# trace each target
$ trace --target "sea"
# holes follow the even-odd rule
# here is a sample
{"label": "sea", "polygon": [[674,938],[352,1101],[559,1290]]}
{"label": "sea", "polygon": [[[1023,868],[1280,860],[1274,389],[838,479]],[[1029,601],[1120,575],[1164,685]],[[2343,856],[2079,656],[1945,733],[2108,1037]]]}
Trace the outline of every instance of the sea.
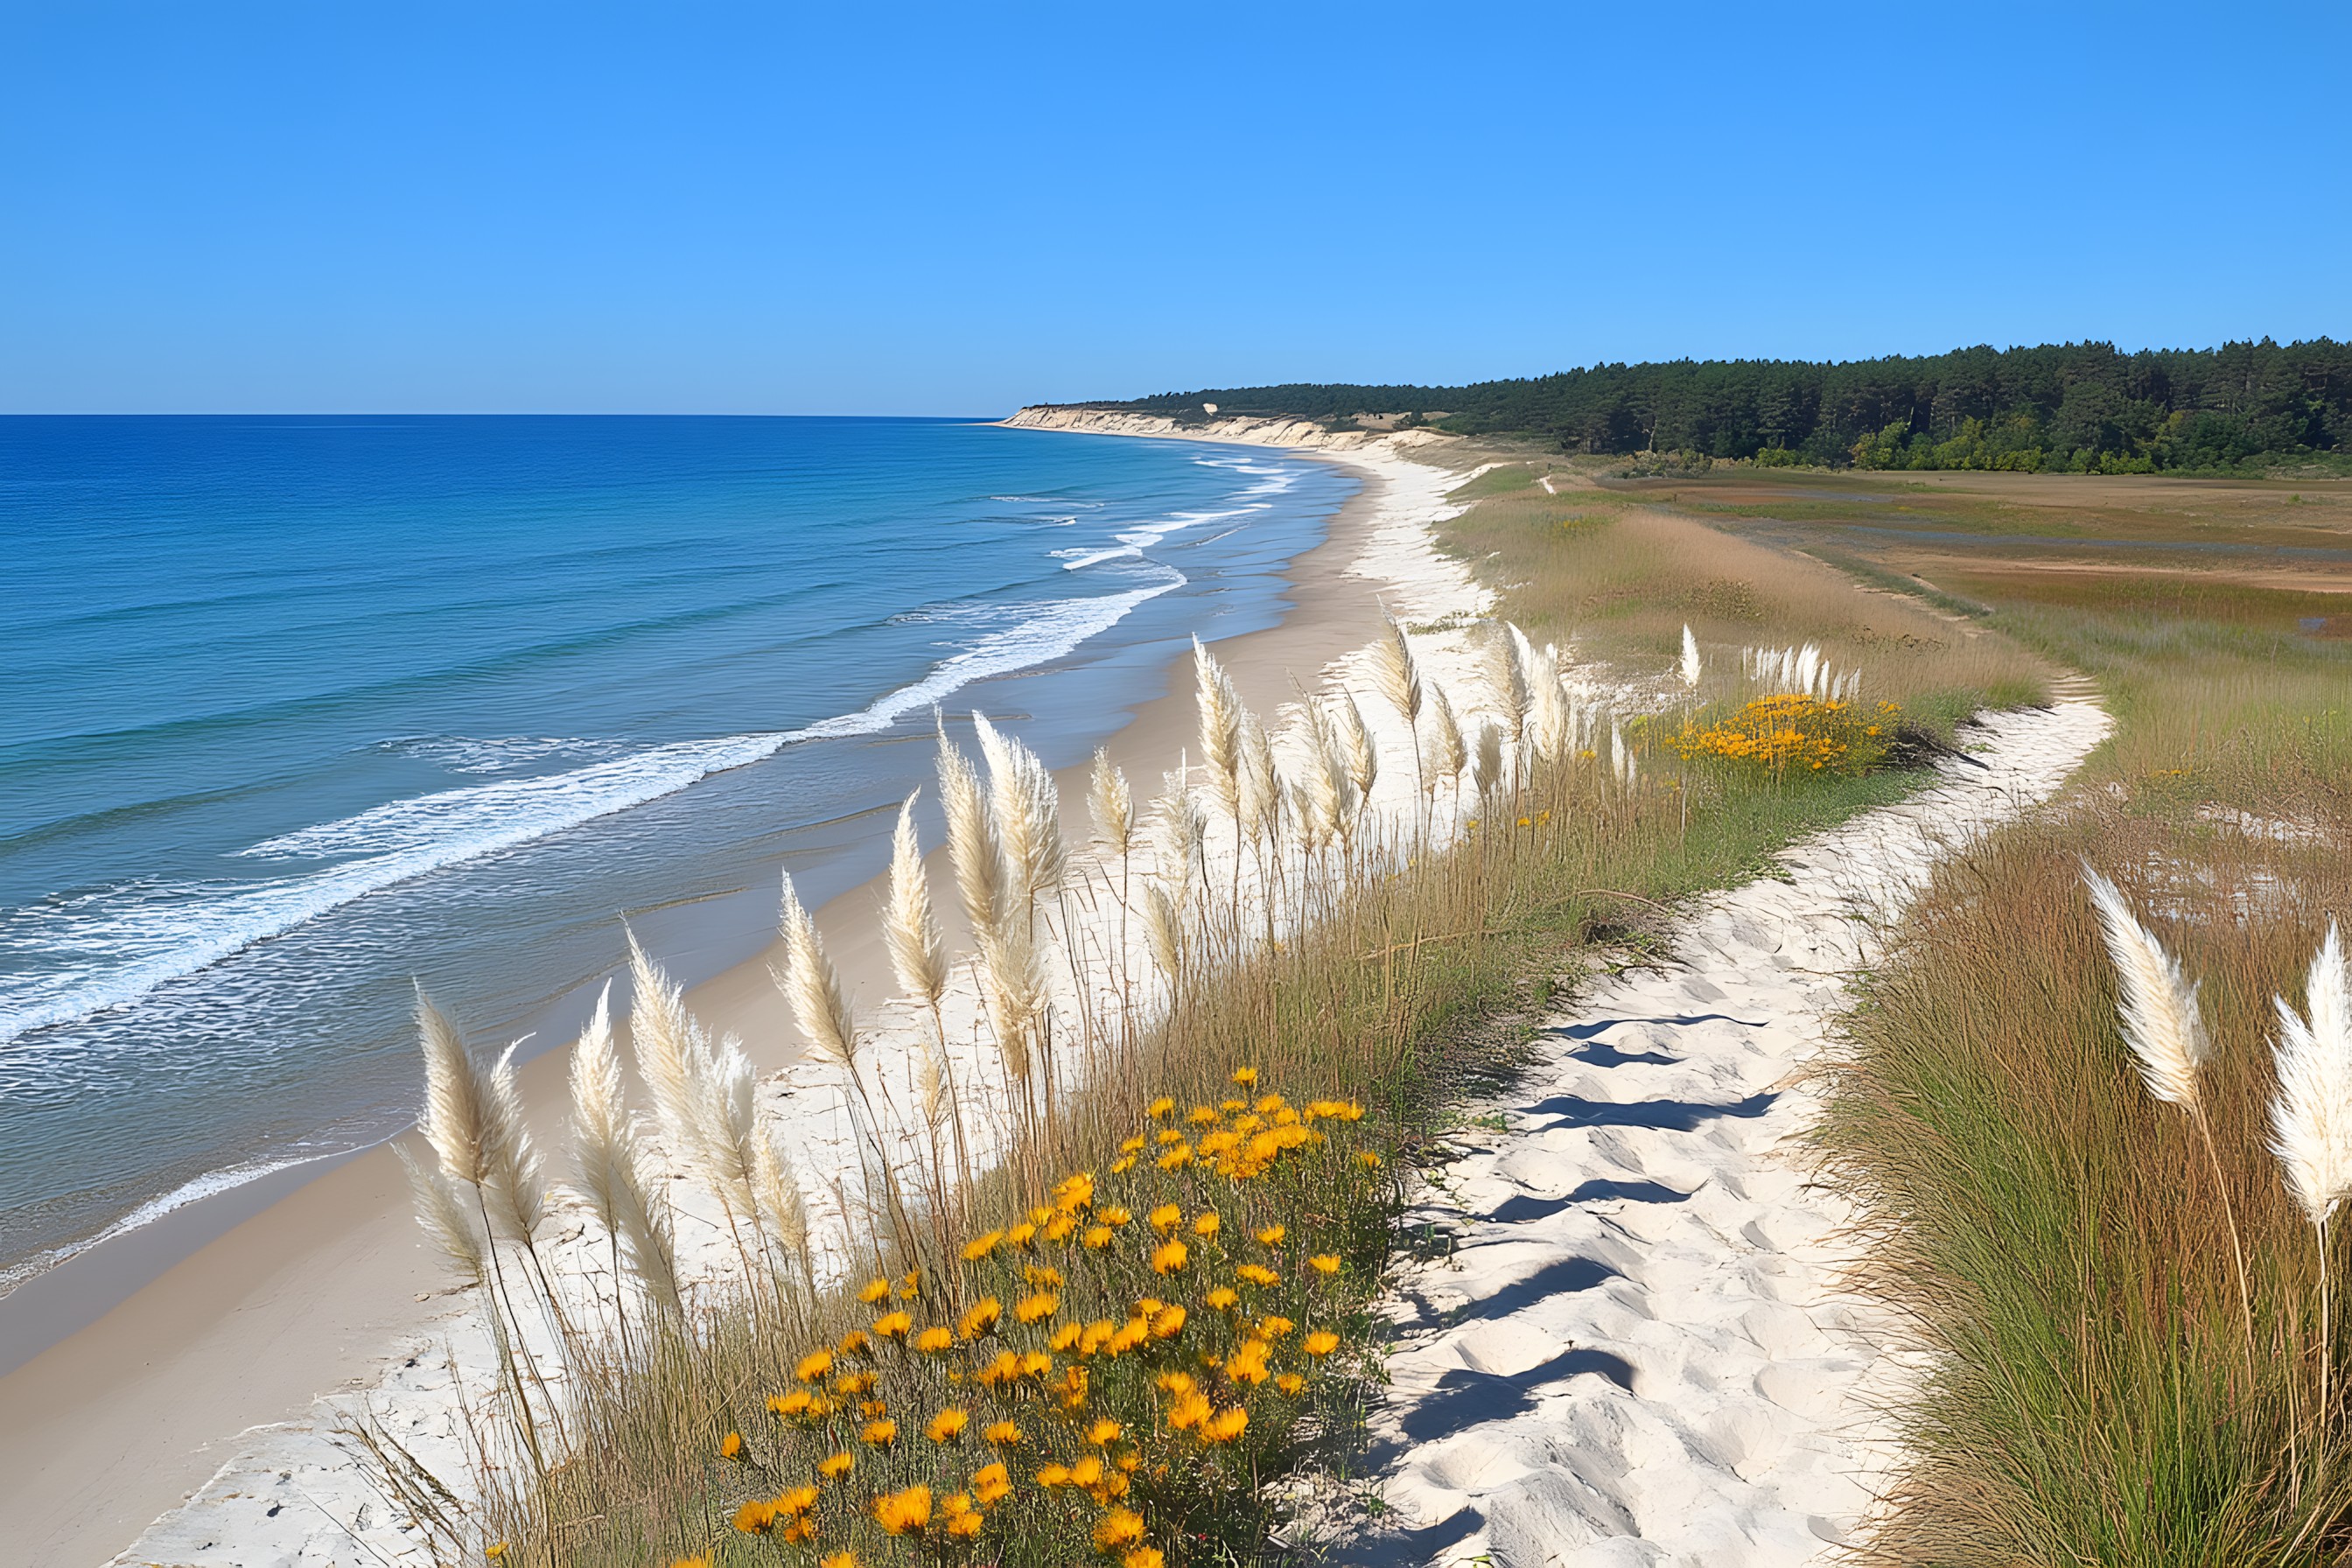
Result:
{"label": "sea", "polygon": [[804,417],[0,417],[0,1289],[213,1192],[383,1140],[413,1121],[421,1094],[411,1016],[420,986],[484,1044],[560,1045],[633,931],[689,983],[751,957],[772,935],[782,867],[817,901],[877,875],[898,801],[931,782],[935,719],[1002,718],[1056,767],[1081,761],[1154,694],[1194,632],[1211,640],[1273,625],[1286,609],[1286,563],[1317,542],[1355,482],[1332,467],[1277,451],[1003,428],[983,421]]}

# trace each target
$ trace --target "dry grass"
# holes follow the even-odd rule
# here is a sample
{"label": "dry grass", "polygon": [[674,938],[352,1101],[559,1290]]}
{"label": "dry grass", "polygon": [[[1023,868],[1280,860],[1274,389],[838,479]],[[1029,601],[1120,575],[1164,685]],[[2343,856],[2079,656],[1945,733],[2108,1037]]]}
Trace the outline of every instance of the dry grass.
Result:
{"label": "dry grass", "polygon": [[1947,731],[1969,709],[1943,699],[1955,693],[1986,696],[2000,707],[2040,700],[2051,666],[1962,618],[1904,595],[1881,592],[1821,563],[1556,473],[1557,494],[1544,493],[1532,468],[1506,468],[1481,477],[1487,499],[1447,530],[1450,543],[1509,589],[1513,611],[1531,630],[1576,642],[1579,655],[1664,672],[1676,663],[1684,625],[1714,650],[1801,638],[1820,645],[1834,664],[1864,670],[1866,698],[1902,703],[1916,719]]}

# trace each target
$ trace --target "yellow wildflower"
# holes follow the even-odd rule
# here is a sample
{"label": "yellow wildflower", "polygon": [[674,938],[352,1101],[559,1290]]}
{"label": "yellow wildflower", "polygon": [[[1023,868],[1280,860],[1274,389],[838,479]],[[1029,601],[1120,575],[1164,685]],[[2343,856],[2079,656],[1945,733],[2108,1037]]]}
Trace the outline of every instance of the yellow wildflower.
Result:
{"label": "yellow wildflower", "polygon": [[1318,1330],[1308,1333],[1302,1342],[1301,1347],[1309,1356],[1321,1357],[1328,1355],[1337,1349],[1339,1343],[1339,1337],[1334,1332],[1325,1330]]}
{"label": "yellow wildflower", "polygon": [[960,1324],[960,1331],[962,1338],[968,1341],[979,1338],[993,1331],[1002,1319],[1002,1305],[992,1295],[978,1302],[963,1315]]}
{"label": "yellow wildflower", "polygon": [[1185,1265],[1188,1256],[1187,1247],[1181,1241],[1171,1240],[1155,1249],[1151,1255],[1150,1265],[1156,1273],[1165,1276],[1180,1271]]}
{"label": "yellow wildflower", "polygon": [[1279,1245],[1285,1238],[1287,1230],[1283,1225],[1277,1224],[1262,1228],[1255,1233],[1255,1238],[1258,1242],[1269,1246]]}
{"label": "yellow wildflower", "polygon": [[1275,1380],[1277,1388],[1286,1394],[1295,1396],[1303,1391],[1306,1380],[1295,1372],[1278,1374]]}
{"label": "yellow wildflower", "polygon": [[1151,1320],[1151,1329],[1155,1337],[1162,1339],[1171,1338],[1181,1331],[1187,1320],[1186,1309],[1181,1305],[1169,1305],[1160,1310]]}
{"label": "yellow wildflower", "polygon": [[861,1430],[861,1439],[869,1446],[887,1448],[895,1442],[898,1429],[895,1422],[886,1417],[868,1422]]}
{"label": "yellow wildflower", "polygon": [[1003,1447],[1018,1446],[1023,1440],[1023,1435],[1016,1423],[1008,1419],[992,1423],[984,1429],[982,1435],[985,1441],[993,1447]]}
{"label": "yellow wildflower", "polygon": [[1219,1232],[1221,1223],[1219,1215],[1212,1209],[1202,1212],[1194,1221],[1192,1228],[1197,1235],[1204,1238],[1213,1238]]}
{"label": "yellow wildflower", "polygon": [[859,1291],[858,1299],[863,1304],[873,1305],[890,1296],[891,1289],[888,1279],[877,1278],[872,1280]]}
{"label": "yellow wildflower", "polygon": [[1001,1462],[990,1464],[975,1473],[972,1479],[972,1491],[977,1501],[983,1507],[992,1506],[1010,1494],[1011,1485],[1007,1467]]}
{"label": "yellow wildflower", "polygon": [[919,1530],[929,1522],[932,1512],[932,1497],[928,1486],[919,1484],[877,1498],[873,1506],[875,1519],[886,1534],[897,1536]]}
{"label": "yellow wildflower", "polygon": [[1058,1296],[1047,1293],[1038,1293],[1024,1298],[1016,1305],[1015,1315],[1023,1324],[1033,1324],[1055,1315],[1059,1306]]}
{"label": "yellow wildflower", "polygon": [[1257,1081],[1258,1072],[1255,1067],[1243,1067],[1235,1068],[1231,1077],[1231,1081],[1238,1085],[1252,1086]]}
{"label": "yellow wildflower", "polygon": [[901,1310],[885,1315],[873,1323],[872,1331],[875,1339],[893,1341],[904,1338],[912,1329],[910,1315]]}
{"label": "yellow wildflower", "polygon": [[860,1568],[860,1563],[854,1551],[845,1550],[827,1556],[822,1560],[820,1568]]}
{"label": "yellow wildflower", "polygon": [[819,1473],[827,1479],[837,1480],[849,1474],[854,1468],[855,1461],[851,1454],[845,1450],[833,1454],[819,1462],[816,1467]]}
{"label": "yellow wildflower", "polygon": [[913,1344],[919,1352],[930,1354],[939,1354],[951,1350],[955,1342],[955,1334],[946,1327],[937,1326],[924,1330],[914,1338]]}
{"label": "yellow wildflower", "polygon": [[735,1460],[742,1457],[744,1446],[743,1441],[739,1433],[730,1430],[722,1438],[719,1445],[719,1453],[725,1459]]}
{"label": "yellow wildflower", "polygon": [[986,1258],[1005,1237],[1002,1230],[992,1230],[969,1243],[963,1247],[961,1255],[966,1261],[979,1261]]}
{"label": "yellow wildflower", "polygon": [[744,1502],[732,1516],[732,1526],[737,1531],[746,1534],[761,1534],[772,1528],[777,1519],[773,1503],[757,1499]]}
{"label": "yellow wildflower", "polygon": [[1097,1419],[1088,1429],[1087,1436],[1089,1441],[1098,1447],[1106,1447],[1117,1441],[1123,1436],[1124,1429],[1121,1424],[1109,1418]]}
{"label": "yellow wildflower", "polygon": [[1245,1408],[1235,1406],[1219,1411],[1202,1424],[1199,1434],[1202,1441],[1213,1444],[1229,1443],[1238,1438],[1248,1426],[1248,1414]]}
{"label": "yellow wildflower", "polygon": [[948,1407],[938,1412],[926,1428],[926,1434],[933,1443],[944,1444],[955,1441],[962,1436],[969,1423],[969,1414],[961,1408]]}
{"label": "yellow wildflower", "polygon": [[1279,1282],[1280,1277],[1273,1270],[1256,1263],[1247,1263],[1238,1267],[1235,1271],[1237,1277],[1245,1282],[1263,1287],[1272,1286]]}
{"label": "yellow wildflower", "polygon": [[1120,1568],[1165,1568],[1164,1556],[1160,1550],[1155,1547],[1142,1546],[1126,1553],[1120,1561]]}
{"label": "yellow wildflower", "polygon": [[1230,1288],[1221,1286],[1210,1289],[1203,1298],[1204,1304],[1213,1310],[1229,1310],[1237,1304],[1239,1299],[1237,1293]]}
{"label": "yellow wildflower", "polygon": [[834,1361],[830,1352],[820,1349],[801,1359],[795,1369],[795,1375],[801,1382],[813,1383],[824,1378],[831,1369]]}
{"label": "yellow wildflower", "polygon": [[1092,1538],[1097,1550],[1108,1553],[1136,1545],[1141,1542],[1145,1531],[1145,1522],[1139,1515],[1123,1507],[1109,1510],[1095,1526]]}
{"label": "yellow wildflower", "polygon": [[1108,1246],[1114,1237],[1114,1232],[1109,1226],[1097,1225],[1087,1229],[1082,1237],[1082,1245],[1089,1250],[1099,1250]]}
{"label": "yellow wildflower", "polygon": [[1175,1103],[1173,1100],[1164,1096],[1152,1100],[1147,1109],[1147,1113],[1153,1118],[1164,1117],[1172,1112]]}
{"label": "yellow wildflower", "polygon": [[1340,1259],[1335,1255],[1322,1254],[1311,1257],[1308,1261],[1311,1267],[1318,1272],[1328,1277],[1335,1275],[1340,1270]]}

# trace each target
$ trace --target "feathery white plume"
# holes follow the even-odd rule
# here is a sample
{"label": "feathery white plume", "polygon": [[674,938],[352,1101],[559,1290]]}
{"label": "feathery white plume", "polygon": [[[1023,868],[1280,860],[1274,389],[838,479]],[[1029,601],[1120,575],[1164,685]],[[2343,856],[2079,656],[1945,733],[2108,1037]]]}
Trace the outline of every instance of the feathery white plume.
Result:
{"label": "feathery white plume", "polygon": [[1383,635],[1373,646],[1375,675],[1384,699],[1410,723],[1416,722],[1422,710],[1424,691],[1418,668],[1402,626],[1382,607]]}
{"label": "feathery white plume", "polygon": [[2195,986],[2188,982],[2179,963],[2138,921],[2115,884],[2085,864],[2084,876],[2118,977],[2122,1027],[2148,1091],[2158,1100],[2192,1110],[2198,1108],[2198,1073],[2210,1051]]}
{"label": "feathery white plume", "polygon": [[799,1026],[820,1055],[844,1067],[853,1066],[857,1046],[855,1020],[841,991],[839,979],[810,915],[798,898],[790,871],[782,873],[782,890],[781,924],[785,948],[784,988]]}
{"label": "feathery white plume", "polygon": [[2274,999],[2281,1032],[2274,1048],[2278,1089],[2270,1108],[2273,1152],[2282,1163],[2290,1192],[2314,1226],[2324,1226],[2346,1196],[2352,1196],[2352,983],[2337,926],[2331,921],[2325,941],[2311,966],[2306,983],[2305,1013],[2300,1016],[2283,997]]}
{"label": "feathery white plume", "polygon": [[447,1262],[462,1276],[478,1285],[487,1272],[487,1252],[474,1216],[457,1193],[457,1183],[437,1165],[428,1165],[415,1159],[404,1147],[395,1146],[395,1152],[407,1174],[415,1201],[420,1226],[431,1237]]}
{"label": "feathery white plume", "polygon": [[1130,788],[1124,773],[1111,763],[1107,748],[1097,748],[1094,754],[1089,799],[1091,814],[1097,837],[1122,858],[1129,852],[1134,826],[1134,808]]}
{"label": "feathery white plume", "polygon": [[1000,863],[1002,857],[983,786],[968,760],[948,740],[942,724],[939,738],[938,771],[946,816],[950,858],[966,918],[976,934],[995,924],[998,892],[1005,879]]}
{"label": "feathery white plume", "polygon": [[1433,683],[1429,689],[1433,737],[1433,758],[1435,772],[1449,778],[1457,778],[1468,763],[1468,752],[1455,711],[1444,688]]}
{"label": "feathery white plume", "polygon": [[1237,813],[1240,806],[1241,703],[1227,674],[1195,637],[1193,640],[1202,745],[1214,791],[1229,813]]}
{"label": "feathery white plume", "polygon": [[893,969],[902,989],[936,1007],[946,987],[948,973],[944,939],[933,910],[912,813],[916,796],[911,793],[904,803],[895,830],[883,929]]}
{"label": "feathery white plume", "polygon": [[1682,647],[1679,673],[1683,683],[1686,689],[1695,690],[1700,683],[1702,669],[1699,647],[1689,624],[1683,626]]}
{"label": "feathery white plume", "polygon": [[1503,735],[1499,728],[1492,721],[1481,721],[1475,738],[1473,769],[1475,785],[1478,795],[1483,797],[1492,795],[1501,776]]}
{"label": "feathery white plume", "polygon": [[1337,689],[1331,698],[1331,713],[1335,729],[1345,752],[1349,778],[1360,796],[1368,796],[1379,773],[1379,757],[1360,711],[1351,693],[1343,687]]}
{"label": "feathery white plume", "polygon": [[1523,632],[1509,622],[1496,623],[1486,647],[1486,675],[1511,740],[1516,743],[1523,739],[1531,697],[1524,658],[1530,646]]}

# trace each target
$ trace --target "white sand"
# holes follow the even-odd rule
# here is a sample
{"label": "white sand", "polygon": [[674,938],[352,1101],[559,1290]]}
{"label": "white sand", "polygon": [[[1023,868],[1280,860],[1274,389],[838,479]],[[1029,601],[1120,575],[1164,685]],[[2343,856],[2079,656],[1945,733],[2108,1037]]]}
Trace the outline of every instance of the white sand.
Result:
{"label": "white sand", "polygon": [[1806,841],[1780,857],[1785,872],[1699,901],[1678,924],[1675,963],[1614,980],[1545,1026],[1548,1059],[1521,1087],[1471,1113],[1507,1123],[1506,1133],[1468,1129],[1409,1217],[1450,1237],[1453,1257],[1410,1269],[1393,1300],[1401,1337],[1388,1364],[1393,1393],[1373,1425],[1388,1451],[1380,1489],[1392,1513],[1351,1558],[1533,1568],[1539,1564],[1795,1564],[1822,1560],[1864,1520],[1892,1458],[1882,1411],[1906,1383],[1885,1320],[1837,1286],[1850,1209],[1835,1193],[1809,1184],[1790,1148],[1819,1103],[1799,1078],[1846,1000],[1842,979],[1869,963],[1937,858],[2051,795],[2110,728],[2106,714],[2078,694],[2047,710],[1986,717],[1969,732],[1974,762],[1948,764],[1935,788]]}

